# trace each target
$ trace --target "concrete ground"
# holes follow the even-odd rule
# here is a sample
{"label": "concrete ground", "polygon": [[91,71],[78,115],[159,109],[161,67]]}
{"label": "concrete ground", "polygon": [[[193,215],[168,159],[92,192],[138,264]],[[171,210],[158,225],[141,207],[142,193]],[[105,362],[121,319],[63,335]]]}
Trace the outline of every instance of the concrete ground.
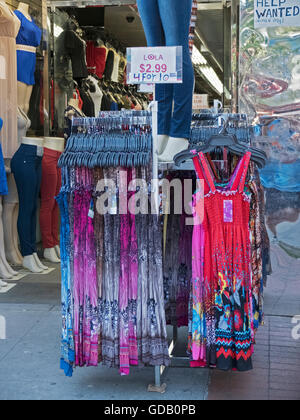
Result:
{"label": "concrete ground", "polygon": [[[148,393],[147,386],[154,382],[154,368],[133,368],[129,377],[121,377],[116,370],[112,370],[101,367],[76,369],[73,378],[66,378],[59,368],[60,340],[60,286],[59,267],[47,275],[28,275],[17,282],[9,282],[13,287],[5,293],[0,293],[0,321],[6,319],[6,340],[0,340],[0,400],[7,400],[128,400],[151,400],[258,399],[300,399],[300,339],[292,338],[292,330],[296,325],[292,323],[292,317],[300,314],[300,262],[296,260],[287,260],[279,248],[274,248],[273,257],[274,275],[270,278],[266,292],[266,325],[260,329],[258,336],[253,371],[246,373],[230,373],[183,367],[174,367],[167,369],[164,380],[168,387],[164,394]],[[184,354],[186,332],[183,328],[179,333],[179,353]]]}

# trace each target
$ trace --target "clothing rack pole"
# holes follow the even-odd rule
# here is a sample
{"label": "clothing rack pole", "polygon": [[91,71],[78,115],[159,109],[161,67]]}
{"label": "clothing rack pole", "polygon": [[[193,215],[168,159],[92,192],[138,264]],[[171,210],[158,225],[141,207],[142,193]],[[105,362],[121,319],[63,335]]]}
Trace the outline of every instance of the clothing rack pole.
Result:
{"label": "clothing rack pole", "polygon": [[[153,136],[152,161],[153,168],[152,173],[153,173],[152,188],[152,192],[154,199],[154,203],[157,216],[159,218],[159,178],[158,180],[159,167],[157,151],[158,143],[158,102],[154,100],[150,105],[149,108],[152,112],[152,138]],[[162,377],[166,369],[166,366],[155,366],[154,371],[155,385],[149,385],[148,391],[151,392],[165,393],[167,386],[165,383],[162,383]],[[173,326],[173,335],[172,340],[169,347],[169,352],[170,358],[177,344],[178,330],[177,326]]]}

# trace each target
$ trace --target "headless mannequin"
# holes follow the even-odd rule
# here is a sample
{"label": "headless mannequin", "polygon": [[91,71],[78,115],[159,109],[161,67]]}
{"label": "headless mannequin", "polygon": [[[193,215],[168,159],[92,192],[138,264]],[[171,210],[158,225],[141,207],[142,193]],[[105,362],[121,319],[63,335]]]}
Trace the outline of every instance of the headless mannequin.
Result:
{"label": "headless mannequin", "polygon": [[[26,84],[18,81],[17,83],[18,89],[18,102],[19,106],[25,113],[27,116],[29,109],[29,105],[33,87]],[[29,14],[29,5],[21,2],[18,6],[18,10],[29,20],[32,21],[32,19],[30,15]]]}
{"label": "headless mannequin", "polygon": [[[18,241],[18,237],[17,224],[19,208],[18,195],[17,189],[13,174],[9,173],[7,175],[8,181],[9,195],[4,197],[3,202],[4,240],[7,259],[9,262],[16,266],[21,266],[22,264],[23,258],[19,250]],[[30,121],[27,116],[22,109],[18,108],[18,120],[24,121],[24,128],[23,130],[19,128],[19,143],[22,138],[26,136],[26,132],[30,127]]]}
{"label": "headless mannequin", "polygon": [[[12,279],[13,276],[19,274],[13,270],[8,263],[6,258],[5,251],[5,243],[4,239],[3,228],[6,222],[3,223],[3,219],[4,199],[0,195],[0,277],[7,279]],[[18,21],[13,17],[13,13],[4,1],[0,1],[0,18],[5,18],[8,20],[14,19],[15,25],[19,25]],[[0,69],[0,75],[2,80],[6,80],[7,75],[5,69]],[[8,285],[0,279],[0,287]],[[20,27],[15,26],[17,31]],[[10,171],[6,168],[8,173]]]}
{"label": "headless mannequin", "polygon": [[[44,266],[39,259],[37,254],[36,252],[31,255],[24,256],[23,261],[23,267],[34,273],[42,273],[44,270],[48,270],[48,267]],[[32,138],[26,137],[22,139],[22,144],[24,145],[37,146],[41,148],[43,148],[44,140],[44,138]]]}
{"label": "headless mannequin", "polygon": [[[49,149],[56,152],[61,153],[64,151],[65,146],[65,142],[64,138],[45,137],[44,142],[44,148]],[[60,261],[60,249],[59,245],[55,245],[54,247],[50,248],[45,248],[44,253],[44,258],[49,261],[55,263],[59,263]]]}

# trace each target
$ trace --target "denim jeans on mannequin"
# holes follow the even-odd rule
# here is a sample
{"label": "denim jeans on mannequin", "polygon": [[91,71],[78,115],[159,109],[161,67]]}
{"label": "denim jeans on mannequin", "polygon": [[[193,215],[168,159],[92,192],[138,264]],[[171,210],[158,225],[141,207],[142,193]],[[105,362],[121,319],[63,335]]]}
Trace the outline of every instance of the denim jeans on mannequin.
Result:
{"label": "denim jeans on mannequin", "polygon": [[38,155],[38,147],[36,146],[22,144],[13,157],[11,163],[11,168],[15,178],[19,197],[19,206],[18,229],[21,249],[21,253],[23,257],[31,255],[37,251],[36,246],[37,209],[42,173],[42,157]]}
{"label": "denim jeans on mannequin", "polygon": [[[163,135],[167,135],[177,138],[189,138],[192,115],[192,108],[194,84],[194,72],[189,49],[189,30],[191,19],[192,0],[137,0],[138,8],[144,28],[147,40],[148,46],[183,46],[183,84],[172,84],[156,85],[156,99],[158,102],[158,134]],[[173,108],[173,100],[174,102],[174,111]]]}

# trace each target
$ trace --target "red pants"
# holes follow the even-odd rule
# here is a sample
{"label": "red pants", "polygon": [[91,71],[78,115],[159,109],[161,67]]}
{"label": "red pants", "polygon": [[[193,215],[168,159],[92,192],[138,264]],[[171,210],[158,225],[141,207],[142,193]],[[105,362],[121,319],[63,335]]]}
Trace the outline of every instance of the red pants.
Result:
{"label": "red pants", "polygon": [[58,160],[62,153],[50,149],[44,148],[44,154],[42,162],[41,200],[40,217],[40,224],[43,246],[44,249],[48,248],[52,248],[59,244],[59,239],[58,235],[59,231],[59,208],[55,198],[59,193],[61,186],[61,171],[57,166]]}

